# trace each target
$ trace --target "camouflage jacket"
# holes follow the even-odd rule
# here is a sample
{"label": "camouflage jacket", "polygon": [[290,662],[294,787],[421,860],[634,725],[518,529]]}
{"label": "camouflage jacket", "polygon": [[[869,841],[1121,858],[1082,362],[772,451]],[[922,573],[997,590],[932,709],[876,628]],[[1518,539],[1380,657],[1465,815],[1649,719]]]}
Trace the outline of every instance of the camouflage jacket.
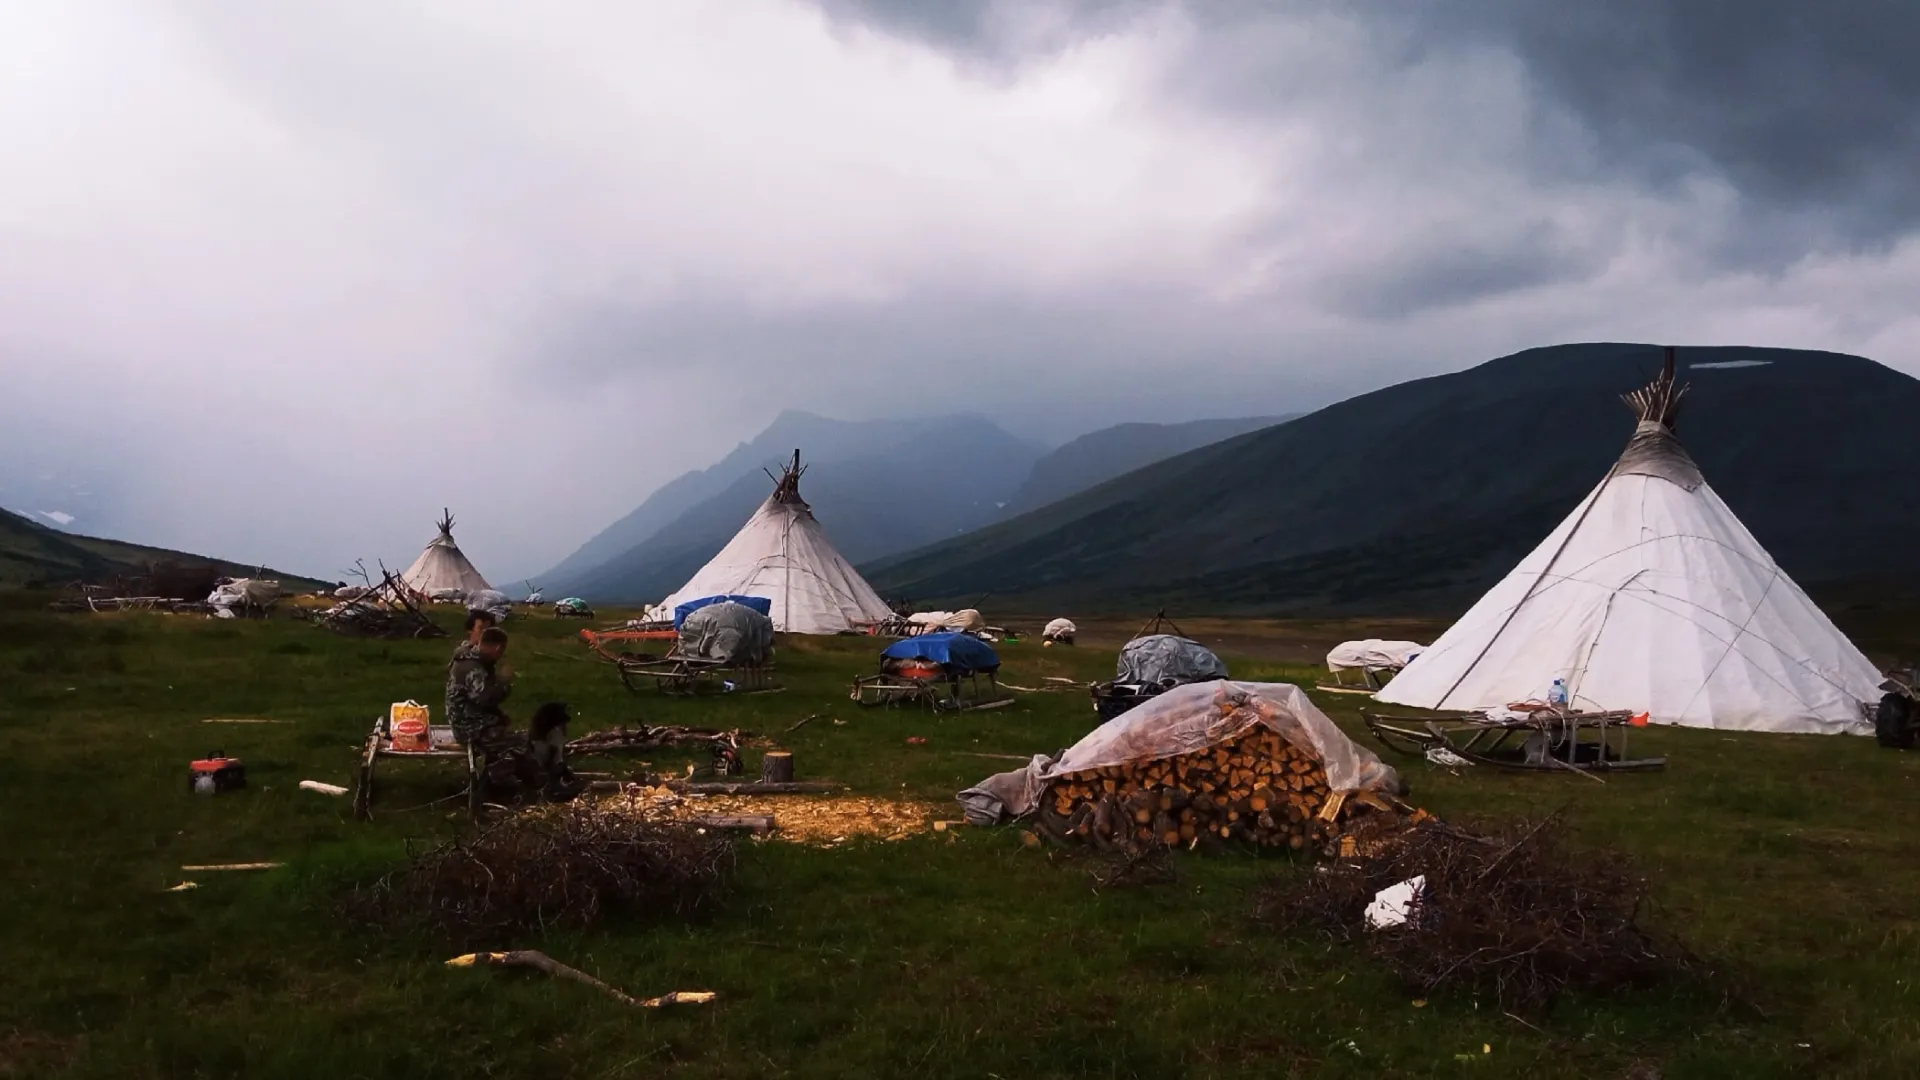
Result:
{"label": "camouflage jacket", "polygon": [[506,724],[507,718],[500,707],[510,692],[510,686],[497,677],[493,663],[469,643],[463,643],[456,649],[449,667],[446,685],[445,714],[457,737],[465,743],[475,731],[496,724]]}

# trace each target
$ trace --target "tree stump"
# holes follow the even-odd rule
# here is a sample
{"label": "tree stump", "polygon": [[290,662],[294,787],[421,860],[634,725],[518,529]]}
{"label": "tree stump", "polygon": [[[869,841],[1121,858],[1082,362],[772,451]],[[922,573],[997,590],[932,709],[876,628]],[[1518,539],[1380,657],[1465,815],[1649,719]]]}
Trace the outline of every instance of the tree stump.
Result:
{"label": "tree stump", "polygon": [[791,751],[768,751],[763,757],[762,782],[769,783],[792,783],[795,775],[793,756]]}

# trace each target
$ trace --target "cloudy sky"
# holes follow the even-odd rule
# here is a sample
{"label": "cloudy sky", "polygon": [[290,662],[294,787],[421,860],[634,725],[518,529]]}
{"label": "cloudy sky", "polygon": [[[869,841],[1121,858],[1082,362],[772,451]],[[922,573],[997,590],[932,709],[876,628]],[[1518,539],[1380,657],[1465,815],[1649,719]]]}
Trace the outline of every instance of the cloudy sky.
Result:
{"label": "cloudy sky", "polygon": [[1303,2],[715,0],[63,0],[0,8],[0,502],[153,542],[330,575],[357,557],[409,560],[442,504],[455,507],[464,546],[497,577],[541,570],[678,471],[708,464],[788,406],[846,418],[974,410],[1049,442],[1116,420],[1252,414],[1300,408],[1535,345],[1591,339],[1786,345],[1850,351],[1919,372],[1920,9],[1886,0]]}

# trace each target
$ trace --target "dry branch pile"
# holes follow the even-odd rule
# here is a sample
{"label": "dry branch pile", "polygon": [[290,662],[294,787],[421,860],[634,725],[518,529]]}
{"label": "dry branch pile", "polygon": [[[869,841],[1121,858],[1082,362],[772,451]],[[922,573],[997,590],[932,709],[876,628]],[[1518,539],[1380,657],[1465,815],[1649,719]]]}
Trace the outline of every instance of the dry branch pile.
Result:
{"label": "dry branch pile", "polygon": [[705,745],[730,748],[737,752],[742,744],[743,737],[750,740],[754,734],[737,729],[727,730],[699,728],[673,725],[642,725],[633,728],[623,727],[588,733],[567,743],[568,754],[576,756],[599,753],[638,752],[687,745]]}
{"label": "dry branch pile", "polygon": [[[1455,990],[1492,996],[1503,1008],[1539,1012],[1566,991],[1611,991],[1650,984],[1692,971],[1696,962],[1677,944],[1649,933],[1637,922],[1649,888],[1617,852],[1568,850],[1560,842],[1557,818],[1519,824],[1485,837],[1431,821],[1381,839],[1357,858],[1270,883],[1257,894],[1256,917],[1279,930],[1308,929],[1363,946],[1420,993]],[[1373,931],[1367,927],[1364,912],[1379,891],[1422,875],[1425,883],[1405,925]]]}
{"label": "dry branch pile", "polygon": [[394,575],[382,569],[382,583],[313,616],[319,624],[336,633],[352,637],[390,639],[426,639],[446,636],[446,631],[433,622],[415,601],[410,589]]}
{"label": "dry branch pile", "polygon": [[691,919],[719,903],[735,861],[732,841],[723,835],[675,822],[599,812],[588,806],[570,805],[511,815],[468,839],[454,841],[412,856],[406,865],[348,897],[348,916],[389,929],[423,928],[458,946],[496,945],[551,927],[579,928],[593,925],[608,916]]}
{"label": "dry branch pile", "polygon": [[1055,779],[1043,796],[1036,819],[1039,829],[1061,842],[1088,841],[1105,850],[1142,846],[1213,846],[1234,843],[1272,849],[1308,850],[1330,841],[1340,832],[1342,818],[1372,811],[1398,813],[1389,801],[1367,792],[1348,799],[1331,795],[1324,766],[1312,752],[1298,748],[1273,730],[1257,728],[1239,737],[1190,754],[1069,774]]}

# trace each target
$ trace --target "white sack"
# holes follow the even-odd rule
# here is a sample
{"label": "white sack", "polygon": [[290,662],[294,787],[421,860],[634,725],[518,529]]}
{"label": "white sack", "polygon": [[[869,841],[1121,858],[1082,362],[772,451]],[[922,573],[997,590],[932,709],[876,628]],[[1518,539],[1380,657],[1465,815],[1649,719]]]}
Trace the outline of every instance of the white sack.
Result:
{"label": "white sack", "polygon": [[1376,639],[1364,639],[1345,642],[1330,651],[1326,659],[1328,669],[1333,672],[1358,669],[1373,671],[1389,670],[1397,671],[1407,666],[1425,647],[1417,642]]}

